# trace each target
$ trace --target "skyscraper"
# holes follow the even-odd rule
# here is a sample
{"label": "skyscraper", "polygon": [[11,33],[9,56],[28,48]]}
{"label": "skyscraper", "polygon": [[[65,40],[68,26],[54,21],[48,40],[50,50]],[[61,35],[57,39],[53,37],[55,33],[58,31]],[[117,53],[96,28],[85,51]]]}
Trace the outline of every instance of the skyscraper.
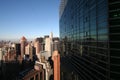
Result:
{"label": "skyscraper", "polygon": [[25,48],[27,39],[23,36],[20,40],[21,46],[21,56],[23,59],[25,52]]}
{"label": "skyscraper", "polygon": [[120,53],[120,27],[120,0],[61,0],[60,9],[60,36],[61,40],[64,40],[65,50],[62,54],[64,55],[61,60],[61,65],[62,65],[61,69],[61,74],[62,80],[66,80],[69,78],[72,80],[91,80],[89,79],[96,80],[108,80],[113,79],[111,80],[116,80],[120,79]]}

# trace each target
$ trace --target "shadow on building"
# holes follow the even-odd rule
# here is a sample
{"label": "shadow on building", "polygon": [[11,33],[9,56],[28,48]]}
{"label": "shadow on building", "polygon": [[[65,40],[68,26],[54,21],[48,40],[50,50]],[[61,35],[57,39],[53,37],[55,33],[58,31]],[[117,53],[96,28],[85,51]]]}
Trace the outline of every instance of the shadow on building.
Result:
{"label": "shadow on building", "polygon": [[25,72],[29,71],[34,68],[34,62],[30,61],[22,61],[22,63],[21,63],[18,61],[3,61],[5,62],[1,61],[0,70],[0,80],[19,80],[20,75],[21,77],[20,73],[24,71]]}

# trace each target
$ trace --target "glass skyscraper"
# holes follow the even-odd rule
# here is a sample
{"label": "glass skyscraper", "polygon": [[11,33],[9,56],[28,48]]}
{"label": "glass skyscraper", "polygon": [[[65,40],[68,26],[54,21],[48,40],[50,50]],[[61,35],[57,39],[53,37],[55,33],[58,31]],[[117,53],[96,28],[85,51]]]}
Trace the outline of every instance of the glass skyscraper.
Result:
{"label": "glass skyscraper", "polygon": [[59,18],[60,16],[59,22],[60,34],[60,38],[62,42],[61,47],[62,48],[61,53],[61,80],[116,80],[120,79],[120,0],[61,0],[60,9],[60,13]]}

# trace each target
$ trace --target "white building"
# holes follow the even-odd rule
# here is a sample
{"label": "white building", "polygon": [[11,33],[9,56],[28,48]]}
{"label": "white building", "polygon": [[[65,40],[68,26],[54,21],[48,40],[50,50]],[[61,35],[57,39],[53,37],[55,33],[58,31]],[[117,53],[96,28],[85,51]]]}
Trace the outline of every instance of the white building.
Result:
{"label": "white building", "polygon": [[53,49],[53,40],[52,42],[53,38],[53,33],[51,31],[50,36],[51,37],[46,37],[45,40],[45,51],[47,52],[44,52],[48,54],[46,55],[50,57],[52,55]]}

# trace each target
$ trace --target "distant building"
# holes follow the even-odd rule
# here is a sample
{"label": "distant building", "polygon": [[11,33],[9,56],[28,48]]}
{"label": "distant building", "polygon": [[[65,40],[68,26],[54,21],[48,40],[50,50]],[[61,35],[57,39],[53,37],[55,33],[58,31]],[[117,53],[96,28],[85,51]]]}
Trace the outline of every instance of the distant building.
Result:
{"label": "distant building", "polygon": [[21,47],[21,53],[22,59],[24,56],[25,52],[25,48],[27,40],[24,36],[20,39]]}
{"label": "distant building", "polygon": [[14,48],[12,47],[10,47],[9,46],[7,55],[8,61],[15,61],[16,59],[15,60],[16,56],[16,52]]}
{"label": "distant building", "polygon": [[36,53],[35,48],[33,45],[32,46],[30,42],[25,48],[25,55],[29,55],[29,59],[32,60],[33,60],[33,57],[35,54]]}
{"label": "distant building", "polygon": [[58,37],[54,37],[53,40],[53,51],[57,50],[60,51],[60,42]]}
{"label": "distant building", "polygon": [[35,42],[39,41],[37,42],[41,43],[43,42],[43,38],[41,37],[39,37],[35,39]]}
{"label": "distant building", "polygon": [[[25,72],[25,76],[23,73],[24,77],[23,75],[22,78],[23,80],[30,79],[30,80],[39,79],[41,80],[42,77],[42,80],[51,80],[51,79],[53,80],[53,63],[54,60],[55,71],[55,75],[57,70],[57,73],[61,72],[60,71],[60,55],[57,56],[58,58],[56,59],[56,54],[53,58],[53,62],[52,60],[51,59],[53,52],[53,51],[58,50],[59,50],[59,38],[57,37],[53,37],[53,33],[50,33],[50,36],[44,36],[44,38],[36,38],[34,42],[33,41],[33,45],[32,42],[27,44],[27,41],[25,37],[22,37],[20,41],[20,44],[16,44],[15,47],[15,51],[17,52],[18,56],[20,52],[21,56],[21,57],[19,56],[20,61],[22,56],[22,58],[26,59],[22,61],[24,62],[29,61],[30,61],[31,58],[31,60],[35,59],[36,61],[35,65],[35,69],[30,71],[30,73],[29,71],[27,75]],[[60,75],[61,74],[57,74],[55,80],[60,80]],[[25,65],[26,63],[22,66],[25,67],[28,65]],[[6,54],[5,58],[9,55],[7,54]],[[35,56],[35,55],[37,55],[37,60]]]}
{"label": "distant building", "polygon": [[48,37],[46,37],[45,40],[45,51],[49,52],[48,56],[49,54],[51,57],[51,39]]}
{"label": "distant building", "polygon": [[[44,39],[44,46],[45,44],[44,49],[45,50],[41,51],[41,54],[45,55],[49,57],[53,55],[52,54],[54,50],[58,50],[59,42],[59,38],[57,37],[53,37],[53,33],[51,31],[50,36],[45,36]],[[42,43],[42,45],[43,45],[43,44]],[[47,54],[44,54],[45,53]]]}
{"label": "distant building", "polygon": [[30,53],[30,49],[31,45],[29,43],[26,47],[25,45],[25,55],[29,55]]}
{"label": "distant building", "polygon": [[36,54],[40,54],[41,47],[41,43],[38,41],[37,40],[34,44],[34,46],[36,49]]}
{"label": "distant building", "polygon": [[3,55],[2,48],[0,48],[0,62],[3,58]]}
{"label": "distant building", "polygon": [[18,56],[19,55],[21,54],[21,47],[20,43],[15,43],[15,49],[17,58]]}

